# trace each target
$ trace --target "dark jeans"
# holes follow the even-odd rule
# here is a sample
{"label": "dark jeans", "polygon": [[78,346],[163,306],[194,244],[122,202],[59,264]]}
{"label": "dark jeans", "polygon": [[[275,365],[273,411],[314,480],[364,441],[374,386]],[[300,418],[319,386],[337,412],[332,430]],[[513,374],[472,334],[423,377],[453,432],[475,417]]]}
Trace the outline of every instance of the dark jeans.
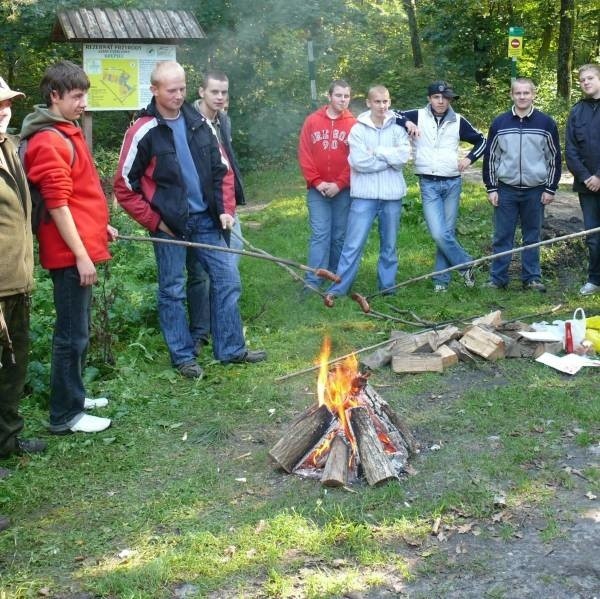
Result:
{"label": "dark jeans", "polygon": [[67,430],[80,416],[83,411],[85,392],[82,375],[84,367],[89,340],[92,286],[81,287],[80,278],[76,267],[49,270],[54,286],[54,302],[56,315],[52,351],[50,391],[50,426],[53,433]]}
{"label": "dark jeans", "polygon": [[0,371],[0,457],[4,457],[15,451],[17,435],[22,431],[24,424],[18,408],[24,387],[28,361],[29,339],[29,295],[19,294],[11,296],[0,298],[0,306],[4,315],[11,340],[14,357],[14,362],[6,339],[0,333],[0,360],[2,364]]}
{"label": "dark jeans", "polygon": [[[197,258],[194,248],[188,248],[186,258],[187,283],[186,287],[189,328],[195,346],[200,339],[206,342],[210,341],[210,278],[208,273]],[[230,241],[230,248],[243,250],[243,244],[239,239],[242,235],[239,221],[237,217],[232,231],[237,232],[238,238],[232,233]],[[240,255],[232,254],[234,260],[238,265]]]}
{"label": "dark jeans", "polygon": [[[513,249],[516,227],[519,220],[521,225],[523,245],[529,245],[540,241],[544,210],[544,206],[541,202],[541,196],[544,191],[544,185],[532,188],[521,188],[500,184],[498,191],[498,205],[494,210],[493,253],[499,253]],[[540,256],[539,247],[521,252],[522,279],[524,283],[541,278]],[[491,281],[497,284],[506,285],[509,281],[508,269],[513,255],[507,255],[493,261],[491,267]]]}
{"label": "dark jeans", "polygon": [[[579,200],[583,215],[584,225],[585,230],[600,227],[600,193],[593,193],[579,193]],[[586,243],[588,250],[589,257],[588,276],[588,281],[596,285],[600,285],[600,233],[595,233],[586,237]]]}

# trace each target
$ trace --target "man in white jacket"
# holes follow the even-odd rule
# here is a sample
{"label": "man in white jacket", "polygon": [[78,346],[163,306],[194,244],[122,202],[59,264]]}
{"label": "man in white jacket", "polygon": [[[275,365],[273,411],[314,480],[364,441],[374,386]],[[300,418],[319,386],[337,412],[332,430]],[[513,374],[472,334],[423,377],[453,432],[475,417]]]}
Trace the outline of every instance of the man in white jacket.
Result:
{"label": "man in white jacket", "polygon": [[398,263],[396,244],[402,207],[402,199],[406,194],[406,185],[401,169],[410,157],[410,143],[405,129],[396,123],[396,116],[390,109],[390,94],[385,86],[377,85],[369,89],[366,103],[369,110],[359,115],[357,123],[352,127],[349,137],[349,161],[351,169],[350,190],[352,201],[347,226],[345,239],[337,271],[341,281],[331,286],[325,298],[325,304],[331,308],[335,297],[347,294],[357,275],[364,249],[373,221],[378,218],[380,245],[378,265],[378,290],[383,291],[395,286]]}
{"label": "man in white jacket", "polygon": [[[446,81],[436,81],[428,86],[428,103],[426,107],[416,110],[405,111],[399,114],[401,125],[404,119],[419,126],[419,136],[413,139],[415,172],[419,178],[424,216],[429,230],[436,245],[435,271],[439,271],[474,260],[457,240],[455,230],[459,207],[462,184],[461,173],[484,153],[486,142],[484,135],[474,128],[465,117],[455,112],[450,105],[458,96]],[[446,292],[451,276],[449,272],[433,276],[434,292]],[[460,272],[467,287],[473,287],[475,283],[472,268],[465,268]],[[473,147],[464,158],[459,159],[458,151],[461,140],[470,143]]]}

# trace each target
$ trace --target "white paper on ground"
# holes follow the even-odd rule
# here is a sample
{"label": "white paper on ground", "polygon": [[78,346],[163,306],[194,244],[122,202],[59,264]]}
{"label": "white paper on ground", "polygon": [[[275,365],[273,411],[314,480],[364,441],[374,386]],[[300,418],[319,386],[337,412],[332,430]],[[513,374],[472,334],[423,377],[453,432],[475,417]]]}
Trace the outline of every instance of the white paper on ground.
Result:
{"label": "white paper on ground", "polygon": [[561,335],[554,331],[519,331],[519,335],[529,340],[540,342],[545,342],[564,341]]}
{"label": "white paper on ground", "polygon": [[567,354],[561,357],[545,352],[535,360],[567,374],[576,374],[583,366],[600,366],[600,360],[593,360],[584,356],[580,356],[576,354]]}

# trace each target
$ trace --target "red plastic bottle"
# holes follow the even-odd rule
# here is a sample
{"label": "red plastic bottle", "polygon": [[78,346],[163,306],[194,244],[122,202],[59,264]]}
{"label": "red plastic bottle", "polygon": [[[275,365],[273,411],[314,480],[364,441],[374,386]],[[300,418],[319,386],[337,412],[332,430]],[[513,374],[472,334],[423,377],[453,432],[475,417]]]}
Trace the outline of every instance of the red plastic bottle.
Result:
{"label": "red plastic bottle", "polygon": [[572,328],[572,323],[567,321],[565,324],[565,349],[567,353],[573,353],[574,349],[573,343]]}

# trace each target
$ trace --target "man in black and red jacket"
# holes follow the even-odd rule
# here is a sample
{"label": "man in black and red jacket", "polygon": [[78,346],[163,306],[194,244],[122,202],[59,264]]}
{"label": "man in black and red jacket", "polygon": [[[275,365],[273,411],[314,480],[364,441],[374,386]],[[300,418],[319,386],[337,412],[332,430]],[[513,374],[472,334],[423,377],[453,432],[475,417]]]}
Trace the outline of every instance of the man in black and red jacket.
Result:
{"label": "man in black and red jacket", "polygon": [[[161,239],[181,239],[225,247],[229,241],[229,233],[234,221],[233,177],[228,176],[229,168],[220,153],[216,138],[205,119],[185,101],[186,81],[184,69],[174,61],[158,62],[151,75],[152,101],[125,134],[115,181],[115,194],[122,207],[138,222]],[[196,255],[211,279],[211,326],[214,357],[224,363],[258,362],[266,358],[265,352],[247,350],[245,343],[238,303],[241,290],[240,276],[232,253],[197,248]],[[186,378],[201,378],[203,373],[196,361],[197,354],[190,332],[186,312],[185,273],[186,247],[164,243],[154,243],[158,272],[158,306],[160,325],[168,347],[173,366]]]}

